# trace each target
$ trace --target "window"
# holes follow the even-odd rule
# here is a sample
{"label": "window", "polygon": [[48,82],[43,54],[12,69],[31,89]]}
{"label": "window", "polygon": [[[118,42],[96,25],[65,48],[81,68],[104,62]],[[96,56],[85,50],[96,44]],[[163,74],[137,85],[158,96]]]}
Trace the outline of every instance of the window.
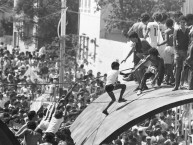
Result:
{"label": "window", "polygon": [[80,10],[81,12],[90,13],[91,11],[91,0],[83,0],[79,1],[81,2],[80,6]]}
{"label": "window", "polygon": [[88,0],[88,11],[90,14],[91,10],[91,0]]}
{"label": "window", "polygon": [[85,4],[84,2],[84,12],[87,12],[88,6],[88,2],[87,4],[88,0],[84,0]]}
{"label": "window", "polygon": [[83,12],[84,4],[84,0],[80,0],[80,11]]}

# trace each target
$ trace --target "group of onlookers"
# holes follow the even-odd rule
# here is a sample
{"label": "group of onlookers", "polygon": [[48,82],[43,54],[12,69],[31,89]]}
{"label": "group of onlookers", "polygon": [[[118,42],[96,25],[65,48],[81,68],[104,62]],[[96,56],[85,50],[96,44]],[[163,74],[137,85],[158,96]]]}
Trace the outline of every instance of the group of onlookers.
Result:
{"label": "group of onlookers", "polygon": [[154,21],[151,21],[150,15],[144,12],[141,16],[141,21],[134,24],[125,36],[133,43],[132,48],[128,55],[122,62],[122,63],[126,61],[129,56],[133,53],[134,55],[134,73],[124,80],[131,80],[132,76],[134,76],[139,85],[136,89],[138,91],[137,94],[140,95],[142,91],[148,89],[146,85],[146,80],[152,77],[152,84],[154,87],[157,81],[157,88],[163,83],[174,86],[173,91],[186,88],[193,89],[193,60],[192,56],[193,50],[192,51],[193,43],[193,14],[188,14],[185,16],[179,11],[173,13],[159,12],[154,13],[152,17]]}

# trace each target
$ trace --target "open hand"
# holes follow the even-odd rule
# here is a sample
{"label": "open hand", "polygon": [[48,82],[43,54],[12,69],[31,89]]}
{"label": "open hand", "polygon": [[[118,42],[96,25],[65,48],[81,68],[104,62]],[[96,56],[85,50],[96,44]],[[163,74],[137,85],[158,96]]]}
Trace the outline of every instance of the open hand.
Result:
{"label": "open hand", "polygon": [[124,60],[121,61],[121,65],[123,62],[126,62],[125,58]]}

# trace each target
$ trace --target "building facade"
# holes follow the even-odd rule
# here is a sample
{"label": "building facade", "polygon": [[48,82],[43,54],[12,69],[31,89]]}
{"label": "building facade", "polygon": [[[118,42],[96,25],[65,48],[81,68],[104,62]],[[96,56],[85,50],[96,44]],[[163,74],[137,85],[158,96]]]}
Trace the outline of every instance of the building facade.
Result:
{"label": "building facade", "polygon": [[183,4],[182,11],[184,15],[188,14],[189,13],[193,13],[193,0],[182,0]]}
{"label": "building facade", "polygon": [[[106,31],[105,24],[105,19],[107,19],[110,11],[110,7],[108,6],[107,6],[101,10],[97,10],[97,5],[96,0],[80,0],[79,26],[80,44],[81,48],[80,46],[82,52],[78,54],[86,54],[85,56],[80,59],[80,63],[84,63],[83,59],[88,60],[88,64],[87,67],[88,69],[92,69],[95,73],[100,71],[103,74],[107,72],[111,69],[111,63],[114,61],[118,61],[120,62],[125,58],[129,51],[129,47],[127,43],[126,38],[123,37],[120,30],[114,30],[109,33]],[[121,66],[121,69],[132,67],[132,57],[130,57],[127,62]]]}

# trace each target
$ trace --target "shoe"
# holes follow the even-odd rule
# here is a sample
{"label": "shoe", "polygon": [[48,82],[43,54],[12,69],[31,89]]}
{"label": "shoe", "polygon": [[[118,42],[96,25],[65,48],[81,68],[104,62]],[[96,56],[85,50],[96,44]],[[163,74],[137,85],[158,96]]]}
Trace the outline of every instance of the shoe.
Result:
{"label": "shoe", "polygon": [[110,114],[106,111],[108,110],[103,110],[103,112],[102,113],[106,115],[108,115]]}
{"label": "shoe", "polygon": [[141,92],[143,91],[139,90],[137,91],[137,95],[139,95],[143,93]]}
{"label": "shoe", "polygon": [[157,89],[162,87],[160,86],[162,85],[158,85],[154,88],[158,88]]}
{"label": "shoe", "polygon": [[133,90],[135,91],[134,92],[139,90],[139,86]]}
{"label": "shoe", "polygon": [[132,74],[131,74],[127,77],[123,78],[124,81],[133,81],[134,79]]}
{"label": "shoe", "polygon": [[147,90],[150,89],[146,86],[144,86],[143,90]]}
{"label": "shoe", "polygon": [[172,84],[175,83],[175,79],[173,79],[169,82]]}
{"label": "shoe", "polygon": [[171,90],[174,91],[179,90],[177,89],[179,88],[175,87]]}
{"label": "shoe", "polygon": [[166,85],[171,85],[171,83],[167,82]]}
{"label": "shoe", "polygon": [[128,101],[123,98],[122,98],[118,100],[119,104],[121,102],[125,102]]}
{"label": "shoe", "polygon": [[187,88],[186,87],[182,85],[181,84],[179,88],[183,90]]}
{"label": "shoe", "polygon": [[164,81],[163,84],[167,84],[167,86],[169,82],[168,81]]}

